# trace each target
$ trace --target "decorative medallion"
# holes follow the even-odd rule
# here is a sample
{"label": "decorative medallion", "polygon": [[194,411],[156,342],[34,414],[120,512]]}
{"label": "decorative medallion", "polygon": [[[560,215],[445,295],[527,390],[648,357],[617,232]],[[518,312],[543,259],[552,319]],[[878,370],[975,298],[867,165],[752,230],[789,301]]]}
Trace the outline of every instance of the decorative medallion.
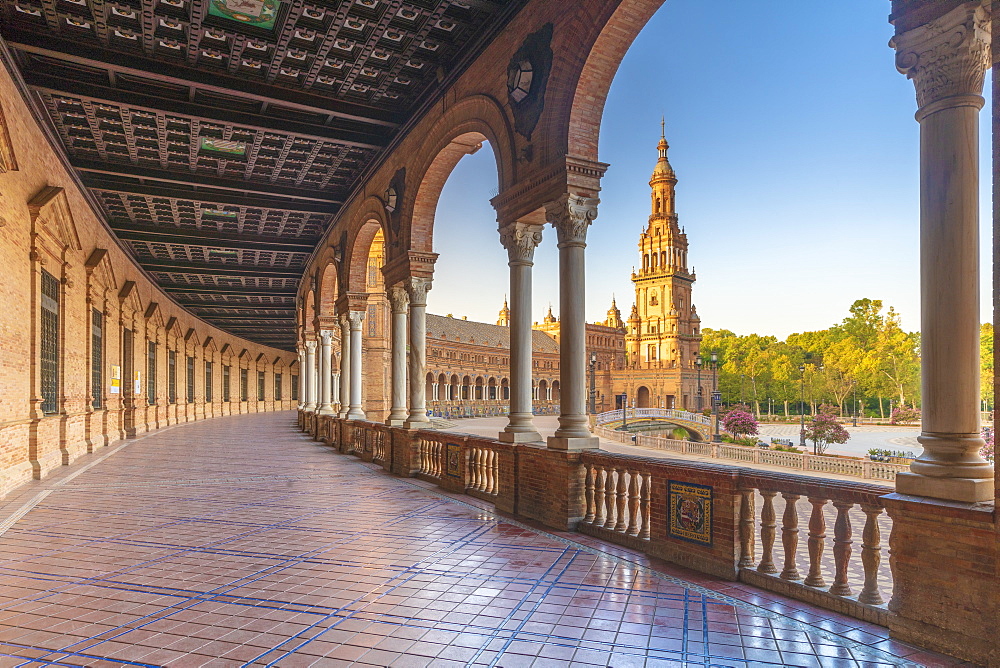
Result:
{"label": "decorative medallion", "polygon": [[508,97],[514,117],[515,130],[529,141],[543,110],[545,92],[552,63],[553,53],[550,45],[553,32],[553,24],[547,23],[537,31],[527,36],[522,45],[511,59],[507,69],[507,79]]}
{"label": "decorative medallion", "polygon": [[458,444],[448,443],[446,446],[446,475],[459,478],[462,476],[461,457],[461,446]]}
{"label": "decorative medallion", "polygon": [[712,546],[712,518],[713,488],[705,485],[668,481],[669,536],[691,542],[708,546]]}
{"label": "decorative medallion", "polygon": [[246,151],[247,147],[246,143],[213,138],[209,137],[200,137],[199,154],[229,159],[237,159],[242,160],[246,158]]}
{"label": "decorative medallion", "polygon": [[237,22],[241,24],[266,30],[273,30],[282,0],[210,0],[209,7],[209,15]]}

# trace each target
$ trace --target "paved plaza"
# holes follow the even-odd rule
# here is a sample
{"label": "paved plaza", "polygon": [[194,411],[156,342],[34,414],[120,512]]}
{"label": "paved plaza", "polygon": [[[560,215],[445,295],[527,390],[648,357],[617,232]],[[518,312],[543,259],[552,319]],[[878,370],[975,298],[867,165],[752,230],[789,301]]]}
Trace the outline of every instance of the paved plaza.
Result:
{"label": "paved plaza", "polygon": [[427,483],[394,477],[354,458],[337,454],[296,431],[292,412],[225,417],[171,428],[89,455],[50,478],[21,488],[0,505],[0,666],[505,666],[880,666],[961,664],[887,639],[887,630],[745,586],[693,573],[581,535],[549,533],[495,514],[489,505],[470,498],[443,494]]}

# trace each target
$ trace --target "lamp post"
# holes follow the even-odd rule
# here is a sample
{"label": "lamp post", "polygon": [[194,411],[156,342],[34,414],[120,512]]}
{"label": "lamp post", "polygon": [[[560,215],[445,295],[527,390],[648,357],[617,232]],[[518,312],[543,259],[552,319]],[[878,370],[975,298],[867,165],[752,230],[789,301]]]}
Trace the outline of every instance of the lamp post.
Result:
{"label": "lamp post", "polygon": [[858,425],[858,416],[857,393],[856,391],[857,385],[855,381],[852,388],[853,392],[853,407],[852,426],[857,427]]}
{"label": "lamp post", "polygon": [[622,425],[621,430],[627,432],[627,393],[623,392],[620,396],[621,397],[622,413]]}
{"label": "lamp post", "polygon": [[740,374],[740,405],[744,404],[744,386],[745,374]]}
{"label": "lamp post", "polygon": [[703,362],[700,353],[695,361],[697,372],[697,382],[698,386],[697,395],[697,410],[700,414],[703,408],[702,404],[703,402],[703,391],[701,381],[701,371]]}
{"label": "lamp post", "polygon": [[719,404],[721,400],[721,395],[718,391],[718,382],[717,373],[719,360],[716,353],[712,352],[710,356],[710,360],[713,372],[713,384],[712,403],[714,420],[713,441],[717,443],[722,442],[721,435],[719,431]]}
{"label": "lamp post", "polygon": [[595,373],[597,358],[596,352],[592,352],[590,356],[590,413],[592,414],[596,413],[596,375]]}
{"label": "lamp post", "polygon": [[805,431],[804,420],[805,416],[804,411],[804,402],[805,366],[803,363],[799,368],[801,377],[800,388],[800,447],[805,448]]}

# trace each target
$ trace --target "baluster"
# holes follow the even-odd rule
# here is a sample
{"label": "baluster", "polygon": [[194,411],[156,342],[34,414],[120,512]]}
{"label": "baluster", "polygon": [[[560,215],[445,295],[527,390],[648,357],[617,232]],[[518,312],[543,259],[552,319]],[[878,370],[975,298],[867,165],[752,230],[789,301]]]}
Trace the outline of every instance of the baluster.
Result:
{"label": "baluster", "polygon": [[616,532],[625,532],[628,526],[627,515],[628,485],[627,487],[626,472],[625,468],[616,468],[617,486],[616,494],[617,498],[617,521],[613,528]]}
{"label": "baluster", "polygon": [[650,512],[651,500],[651,485],[652,479],[651,474],[645,474],[641,490],[641,506],[642,528],[640,533],[640,537],[647,540],[650,540],[651,524],[651,516]]}
{"label": "baluster", "polygon": [[435,458],[436,466],[435,475],[440,478],[443,474],[444,469],[443,454],[444,446],[442,443],[438,442],[435,449]]}
{"label": "baluster", "polygon": [[486,450],[487,474],[487,494],[495,494],[497,489],[497,475],[495,470],[496,460],[496,452],[493,450]]}
{"label": "baluster", "polygon": [[852,528],[849,513],[854,504],[848,502],[834,501],[833,504],[837,511],[834,530],[834,542],[833,551],[835,562],[835,572],[834,581],[829,590],[830,593],[840,596],[848,596],[852,593],[848,580],[848,567],[852,552]]}
{"label": "baluster", "polygon": [[809,501],[813,506],[809,522],[809,531],[807,545],[809,557],[809,571],[804,581],[807,586],[822,587],[826,584],[821,572],[821,564],[825,541],[825,532],[826,524],[823,509],[828,499],[808,497]]}
{"label": "baluster", "polygon": [[478,459],[480,450],[477,446],[470,449],[469,462],[469,486],[472,490],[479,491],[479,469]]}
{"label": "baluster", "polygon": [[419,473],[426,473],[425,464],[425,458],[424,453],[425,447],[425,443],[423,439],[417,441],[418,469]]}
{"label": "baluster", "polygon": [[878,573],[881,560],[880,529],[878,519],[882,512],[880,506],[861,504],[861,510],[866,514],[866,521],[862,536],[862,547],[861,558],[865,575],[864,584],[858,598],[859,602],[872,605],[880,605],[884,603],[878,587]]}
{"label": "baluster", "polygon": [[602,467],[595,467],[595,516],[592,522],[593,526],[603,526],[606,518],[605,507],[605,484],[606,470]]}
{"label": "baluster", "polygon": [[744,568],[753,568],[755,561],[754,526],[755,520],[754,495],[754,489],[743,489],[739,491],[741,496],[740,513],[740,559],[737,567]]}
{"label": "baluster", "polygon": [[596,467],[593,465],[588,465],[587,470],[585,486],[586,514],[583,523],[593,523],[596,514],[595,505],[595,489]]}
{"label": "baluster", "polygon": [[773,559],[773,549],[776,533],[775,514],[773,500],[776,495],[776,491],[761,490],[760,493],[763,498],[763,504],[761,512],[761,529],[760,534],[762,555],[761,560],[757,568],[758,572],[772,574],[777,572]]}
{"label": "baluster", "polygon": [[637,472],[629,472],[629,495],[628,500],[629,518],[627,532],[628,536],[638,536],[640,529],[639,507],[640,503],[640,474]]}
{"label": "baluster", "polygon": [[616,522],[616,497],[615,470],[610,467],[606,468],[605,489],[606,520],[603,527],[609,529],[614,529]]}
{"label": "baluster", "polygon": [[488,494],[489,488],[489,467],[488,463],[489,459],[489,450],[484,448],[480,450],[478,463],[480,471],[480,491]]}
{"label": "baluster", "polygon": [[784,555],[784,566],[780,574],[781,579],[792,580],[798,580],[802,579],[796,564],[796,554],[798,542],[798,516],[796,506],[799,495],[782,493],[782,497],[785,501],[785,506],[782,523],[782,540]]}

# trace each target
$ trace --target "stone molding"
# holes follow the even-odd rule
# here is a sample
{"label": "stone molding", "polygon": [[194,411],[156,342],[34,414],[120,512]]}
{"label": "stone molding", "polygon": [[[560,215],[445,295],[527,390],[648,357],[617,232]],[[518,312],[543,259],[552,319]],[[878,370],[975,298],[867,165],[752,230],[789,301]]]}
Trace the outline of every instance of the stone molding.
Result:
{"label": "stone molding", "polygon": [[392,287],[386,292],[390,303],[392,313],[396,315],[406,313],[409,302],[409,295],[404,287],[398,285]]}
{"label": "stone molding", "polygon": [[412,277],[404,282],[405,289],[409,296],[410,306],[419,307],[426,307],[426,298],[427,292],[432,288],[432,280],[428,278]]}
{"label": "stone molding", "polygon": [[573,246],[586,246],[587,227],[597,218],[597,207],[600,199],[573,194],[565,194],[557,200],[545,204],[546,219],[557,230],[558,247]]}
{"label": "stone molding", "polygon": [[520,222],[515,222],[499,229],[501,243],[507,251],[510,264],[532,265],[534,250],[542,241],[543,225]]}
{"label": "stone molding", "polygon": [[988,13],[978,1],[960,5],[943,16],[926,24],[895,36],[890,41],[890,46],[896,50],[896,68],[914,82],[919,108],[950,97],[961,96],[981,96],[985,73],[990,64],[990,21]]}

